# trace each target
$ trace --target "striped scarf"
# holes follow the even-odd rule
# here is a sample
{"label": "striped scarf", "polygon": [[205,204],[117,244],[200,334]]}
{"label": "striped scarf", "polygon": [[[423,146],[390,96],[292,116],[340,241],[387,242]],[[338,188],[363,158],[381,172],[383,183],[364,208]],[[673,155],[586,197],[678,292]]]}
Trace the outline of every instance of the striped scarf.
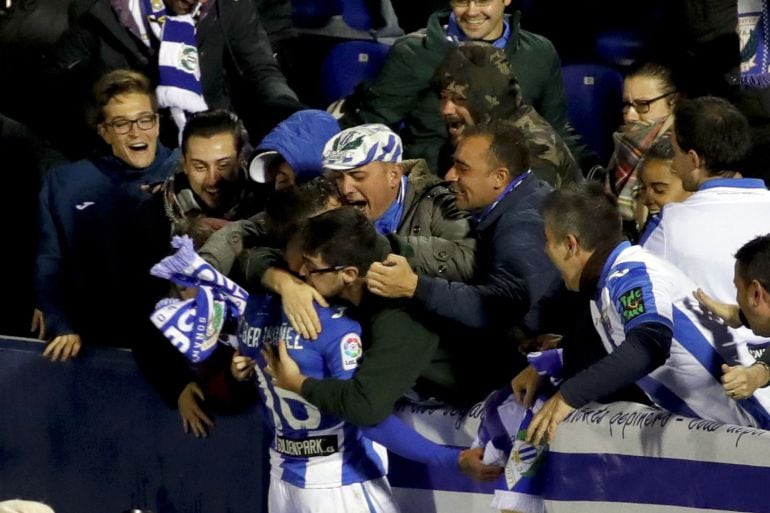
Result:
{"label": "striped scarf", "polygon": [[188,237],[173,237],[172,246],[178,250],[151,268],[150,273],[154,276],[169,280],[180,286],[197,288],[196,298],[183,300],[169,298],[160,300],[150,318],[152,322],[184,356],[194,363],[203,361],[211,355],[218,341],[226,342],[229,337],[221,334],[225,321],[239,317],[245,311],[248,295],[246,291],[215,269],[194,252],[192,240]]}
{"label": "striped scarf", "polygon": [[140,0],[129,5],[133,12],[140,8],[142,17],[147,20],[147,25],[139,25],[142,30],[148,25],[160,43],[158,56],[159,72],[159,83],[156,91],[159,107],[168,107],[181,135],[186,121],[186,112],[197,112],[207,110],[208,107],[203,96],[200,78],[199,58],[196,39],[196,22],[200,9],[200,2],[190,14],[171,16],[167,14],[165,5],[162,0]]}

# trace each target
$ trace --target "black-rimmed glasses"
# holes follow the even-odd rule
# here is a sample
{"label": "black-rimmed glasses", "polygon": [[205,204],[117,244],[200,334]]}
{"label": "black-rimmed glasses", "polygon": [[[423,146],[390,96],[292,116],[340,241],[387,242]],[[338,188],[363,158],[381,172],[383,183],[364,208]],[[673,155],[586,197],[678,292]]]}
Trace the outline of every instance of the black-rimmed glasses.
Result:
{"label": "black-rimmed glasses", "polygon": [[652,104],[675,93],[675,91],[670,91],[652,99],[642,100],[624,101],[622,105],[624,110],[633,107],[636,112],[640,114],[648,113],[650,109]]}
{"label": "black-rimmed glasses", "polygon": [[472,1],[477,7],[485,7],[491,4],[495,0],[450,0],[450,4],[452,7],[465,8],[469,6]]}
{"label": "black-rimmed glasses", "polygon": [[306,269],[309,274],[316,274],[332,272],[340,271],[346,267],[345,265],[341,265],[323,268],[313,269],[309,268],[306,263]]}
{"label": "black-rimmed glasses", "polygon": [[121,118],[108,122],[104,122],[104,125],[111,127],[115,133],[122,135],[130,132],[133,125],[136,124],[138,128],[144,131],[152,129],[157,124],[157,114],[148,114],[133,120],[125,118]]}

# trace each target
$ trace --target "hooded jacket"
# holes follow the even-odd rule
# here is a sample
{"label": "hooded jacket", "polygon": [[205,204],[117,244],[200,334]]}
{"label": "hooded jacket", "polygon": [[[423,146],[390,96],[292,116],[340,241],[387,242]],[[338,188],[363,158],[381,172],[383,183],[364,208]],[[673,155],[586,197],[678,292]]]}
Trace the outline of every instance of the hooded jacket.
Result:
{"label": "hooded jacket", "polygon": [[297,182],[306,182],[320,175],[323,171],[322,162],[322,154],[325,143],[340,131],[338,122],[332,115],[324,111],[308,109],[296,112],[276,126],[260,143],[256,149],[255,154],[270,151],[275,151],[291,166],[295,174]]}
{"label": "hooded jacket", "polygon": [[462,45],[451,51],[436,71],[434,80],[442,90],[450,91],[454,96],[465,99],[469,113],[475,123],[488,123],[494,120],[505,120],[522,131],[529,152],[530,166],[537,177],[556,188],[565,184],[583,181],[583,175],[569,149],[559,135],[551,126],[532,106],[524,104],[519,83],[513,73],[504,52],[485,43],[471,42]]}

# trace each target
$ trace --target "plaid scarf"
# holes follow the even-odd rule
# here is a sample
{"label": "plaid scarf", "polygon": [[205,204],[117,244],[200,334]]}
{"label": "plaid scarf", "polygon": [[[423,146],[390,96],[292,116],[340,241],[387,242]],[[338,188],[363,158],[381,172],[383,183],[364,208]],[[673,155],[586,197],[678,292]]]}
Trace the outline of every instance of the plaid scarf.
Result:
{"label": "plaid scarf", "polygon": [[619,208],[624,220],[633,220],[636,198],[638,191],[638,170],[642,162],[644,155],[658,137],[669,131],[673,123],[673,114],[652,123],[639,121],[624,125],[621,129],[613,134],[615,150],[608,165],[608,169],[614,179],[612,183],[614,192],[618,197]]}

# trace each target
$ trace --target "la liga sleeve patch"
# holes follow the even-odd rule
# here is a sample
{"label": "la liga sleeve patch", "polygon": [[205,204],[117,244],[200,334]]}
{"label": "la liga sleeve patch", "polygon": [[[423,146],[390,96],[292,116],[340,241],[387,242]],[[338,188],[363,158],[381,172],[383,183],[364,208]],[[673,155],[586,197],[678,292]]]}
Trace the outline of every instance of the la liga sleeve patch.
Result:
{"label": "la liga sleeve patch", "polygon": [[645,303],[643,292],[641,287],[636,287],[620,295],[619,300],[624,325],[648,311]]}
{"label": "la liga sleeve patch", "polygon": [[352,370],[357,368],[363,353],[361,337],[356,333],[348,333],[341,338],[340,347],[342,366],[344,370]]}

